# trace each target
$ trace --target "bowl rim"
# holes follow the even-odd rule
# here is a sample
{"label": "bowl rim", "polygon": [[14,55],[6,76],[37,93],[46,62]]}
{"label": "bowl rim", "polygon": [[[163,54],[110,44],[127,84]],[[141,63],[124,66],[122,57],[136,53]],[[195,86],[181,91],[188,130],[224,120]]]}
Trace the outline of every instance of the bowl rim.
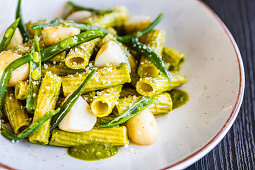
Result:
{"label": "bowl rim", "polygon": [[[175,163],[164,168],[162,169],[182,169],[189,166],[200,159],[212,150],[223,138],[227,133],[233,124],[239,112],[242,102],[244,94],[245,82],[245,76],[243,63],[241,55],[238,47],[232,35],[226,26],[220,18],[215,14],[213,10],[209,7],[201,0],[196,0],[202,6],[216,19],[218,23],[224,31],[231,43],[235,51],[236,57],[237,57],[239,72],[239,86],[238,93],[235,104],[228,119],[218,133],[205,145],[197,151],[183,159]],[[0,168],[11,170],[15,169],[7,165],[0,163]]]}
{"label": "bowl rim", "polygon": [[220,26],[224,31],[231,43],[235,51],[236,56],[237,58],[239,73],[239,83],[238,94],[233,108],[229,117],[220,130],[210,141],[198,150],[192,154],[175,163],[164,168],[162,169],[182,169],[187,167],[194,163],[203,157],[213,149],[223,138],[227,133],[233,124],[238,114],[243,100],[245,84],[245,76],[243,63],[240,51],[232,35],[226,26],[223,22],[212,9],[208,6],[201,0],[197,0],[197,2],[207,10],[216,20]]}

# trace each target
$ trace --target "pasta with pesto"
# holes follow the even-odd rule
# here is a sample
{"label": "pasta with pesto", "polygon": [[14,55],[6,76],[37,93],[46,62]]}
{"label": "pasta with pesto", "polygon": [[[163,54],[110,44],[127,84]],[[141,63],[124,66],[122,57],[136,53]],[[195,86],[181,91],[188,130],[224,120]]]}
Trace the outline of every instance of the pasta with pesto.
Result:
{"label": "pasta with pesto", "polygon": [[[16,20],[8,29],[13,29],[13,32],[6,30],[2,43],[0,58],[0,111],[0,117],[2,121],[1,128],[1,135],[13,141],[19,141],[27,138],[29,142],[41,145],[50,145],[60,147],[69,148],[68,153],[75,157],[77,151],[86,154],[90,153],[90,160],[98,160],[112,156],[113,152],[107,149],[113,149],[115,154],[120,147],[126,146],[130,143],[141,145],[152,145],[157,139],[160,131],[156,121],[157,115],[167,114],[177,107],[176,100],[182,94],[175,95],[176,88],[181,86],[187,82],[187,77],[179,72],[185,60],[185,54],[175,49],[166,46],[165,42],[166,32],[155,28],[164,16],[162,12],[154,21],[149,16],[135,17],[131,16],[126,6],[115,6],[109,9],[98,9],[81,6],[70,1],[66,4],[63,18],[59,17],[50,21],[46,18],[33,22],[24,23],[21,13],[21,0],[18,1]],[[103,156],[103,152],[109,154]]]}

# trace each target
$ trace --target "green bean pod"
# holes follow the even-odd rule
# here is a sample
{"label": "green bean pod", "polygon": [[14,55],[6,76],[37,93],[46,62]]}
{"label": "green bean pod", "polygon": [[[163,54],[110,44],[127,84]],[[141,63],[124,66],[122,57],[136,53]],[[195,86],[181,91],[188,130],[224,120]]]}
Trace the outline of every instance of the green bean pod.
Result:
{"label": "green bean pod", "polygon": [[21,17],[18,17],[7,29],[0,44],[0,54],[3,51],[5,51],[10,43],[13,36],[15,32],[15,31],[19,24],[21,20]]}
{"label": "green bean pod", "polygon": [[121,115],[117,117],[111,121],[107,123],[100,125],[101,128],[106,128],[116,126],[124,123],[128,120],[135,116],[148,107],[154,103],[156,99],[152,97],[147,97],[143,96],[141,100],[134,104],[131,108],[126,111]]}
{"label": "green bean pod", "polygon": [[21,16],[22,16],[21,5],[21,1],[23,0],[18,0],[18,3],[16,11],[16,19],[21,18],[20,22],[18,26],[19,29],[22,35],[23,39],[23,43],[24,43],[28,42],[31,38],[29,33]]}
{"label": "green bean pod", "polygon": [[79,34],[65,39],[56,44],[53,45],[41,51],[42,62],[44,62],[52,58],[56,55],[64,51],[68,50],[73,47],[79,45],[83,43],[94,39],[100,37],[104,35],[102,31],[100,30],[92,30],[94,31],[89,31],[83,32]]}
{"label": "green bean pod", "polygon": [[113,9],[101,10],[96,9],[92,8],[85,7],[72,3],[74,2],[68,1],[66,5],[66,7],[64,17],[65,18],[73,12],[78,11],[84,10],[92,12],[96,14],[103,15],[103,14],[112,13],[114,10]]}
{"label": "green bean pod", "polygon": [[60,108],[60,113],[54,117],[53,117],[52,121],[52,125],[50,129],[51,130],[52,130],[58,126],[58,125],[62,120],[65,116],[70,110],[84,90],[87,84],[92,77],[95,73],[97,69],[95,67],[86,78],[76,91],[73,92],[68,98],[65,102]]}
{"label": "green bean pod", "polygon": [[32,48],[33,61],[30,61],[30,68],[29,81],[28,92],[26,100],[26,108],[30,110],[34,110],[36,105],[37,98],[40,85],[41,77],[42,76],[41,71],[41,57],[39,44],[39,40],[37,30],[35,33],[34,40]]}
{"label": "green bean pod", "polygon": [[16,139],[16,135],[11,131],[4,126],[2,122],[1,127],[1,132],[2,136],[3,136],[10,140],[15,140]]}
{"label": "green bean pod", "polygon": [[56,18],[51,21],[47,23],[41,24],[36,24],[30,27],[31,29],[38,30],[42,30],[46,27],[58,26],[59,25],[61,21],[64,21],[62,19],[58,17],[59,18]]}
{"label": "green bean pod", "polygon": [[149,59],[156,67],[158,69],[165,75],[171,85],[171,78],[169,73],[163,61],[158,54],[157,54],[150,48],[144,44],[140,42],[136,39],[132,39],[129,41],[125,42],[128,46],[139,53],[143,56]]}
{"label": "green bean pod", "polygon": [[146,28],[133,34],[131,34],[123,36],[117,36],[117,40],[121,42],[124,42],[130,40],[134,38],[138,38],[146,34],[155,28],[162,19],[163,19],[164,15],[163,13],[160,13],[156,19]]}
{"label": "green bean pod", "polygon": [[86,31],[97,30],[101,30],[104,34],[108,34],[109,32],[109,31],[103,28],[94,26],[87,24],[83,24],[72,22],[66,22],[65,21],[64,26],[69,27],[73,27],[78,28],[82,31]]}

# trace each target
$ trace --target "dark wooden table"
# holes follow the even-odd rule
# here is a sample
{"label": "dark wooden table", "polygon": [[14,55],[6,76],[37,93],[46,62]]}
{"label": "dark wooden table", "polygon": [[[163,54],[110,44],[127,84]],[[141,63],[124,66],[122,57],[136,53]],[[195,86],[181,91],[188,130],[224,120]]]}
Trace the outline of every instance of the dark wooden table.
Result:
{"label": "dark wooden table", "polygon": [[226,25],[232,34],[238,45],[243,59],[245,71],[245,92],[243,102],[238,117],[230,130],[220,143],[208,154],[200,160],[189,167],[188,170],[199,169],[237,169],[255,169],[255,112],[255,90],[254,86],[255,76],[255,0],[203,0],[222,20]]}

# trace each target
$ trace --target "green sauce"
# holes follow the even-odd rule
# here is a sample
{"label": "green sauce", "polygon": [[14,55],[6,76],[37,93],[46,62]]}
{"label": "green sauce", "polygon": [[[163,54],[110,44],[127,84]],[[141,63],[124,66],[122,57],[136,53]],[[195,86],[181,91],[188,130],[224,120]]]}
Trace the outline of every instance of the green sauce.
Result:
{"label": "green sauce", "polygon": [[93,161],[105,159],[113,156],[117,154],[119,150],[119,147],[107,145],[105,144],[95,143],[91,143],[93,144],[89,144],[73,147],[68,149],[67,152],[69,155],[75,158],[88,161]]}
{"label": "green sauce", "polygon": [[178,89],[174,89],[169,92],[171,96],[173,104],[173,109],[175,109],[179,107],[180,107],[188,102],[189,98],[189,97],[188,93],[182,90]]}

